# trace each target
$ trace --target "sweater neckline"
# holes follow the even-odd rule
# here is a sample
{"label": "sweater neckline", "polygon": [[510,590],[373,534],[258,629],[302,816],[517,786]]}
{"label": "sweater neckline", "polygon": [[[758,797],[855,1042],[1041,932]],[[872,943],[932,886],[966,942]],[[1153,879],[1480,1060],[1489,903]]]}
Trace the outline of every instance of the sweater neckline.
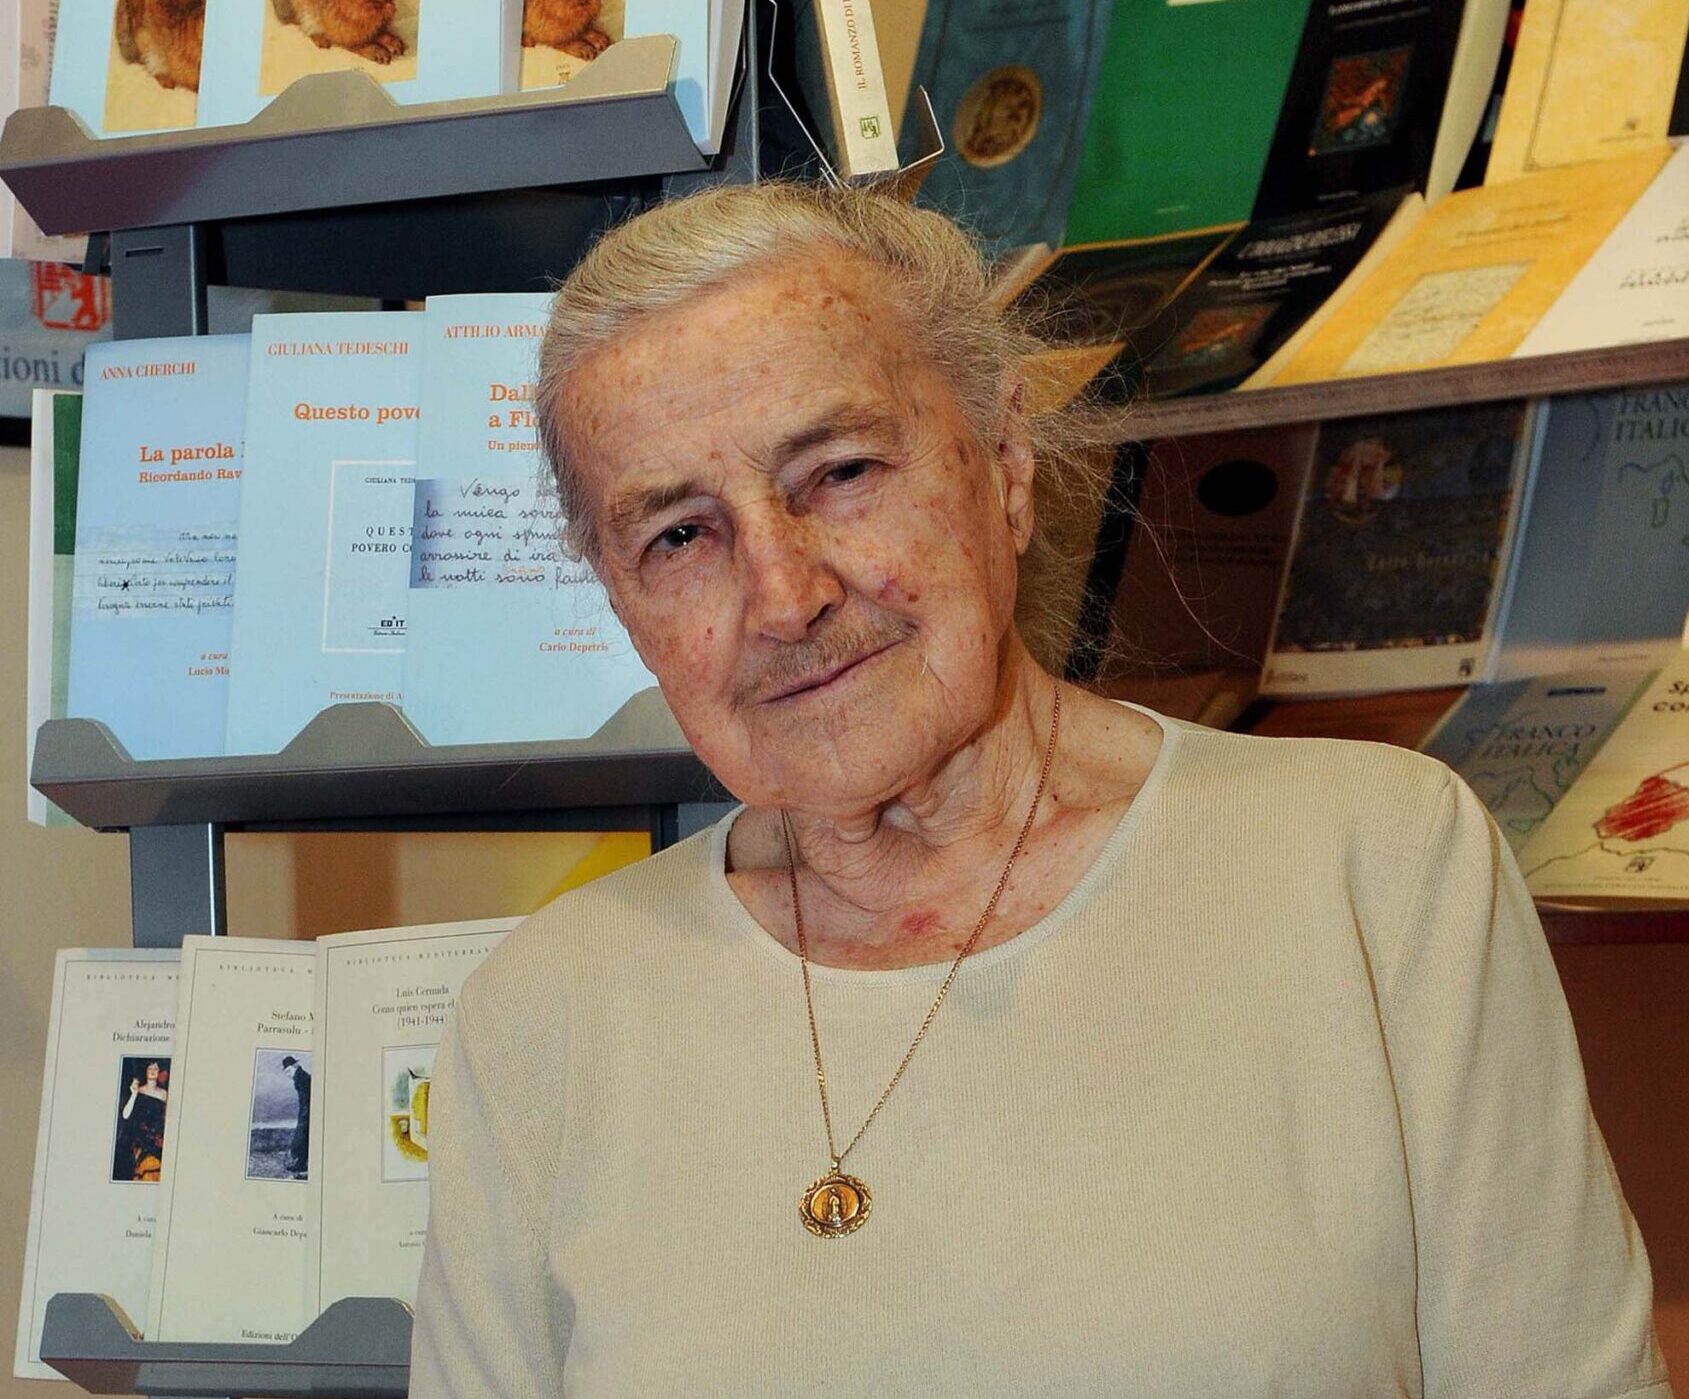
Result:
{"label": "sweater neckline", "polygon": [[[957,978],[1023,956],[1065,925],[1093,896],[1127,852],[1151,802],[1165,780],[1183,731],[1180,723],[1132,701],[1114,701],[1149,718],[1162,730],[1162,741],[1148,775],[1089,867],[1062,899],[1038,921],[1012,937],[968,957],[962,964]],[[801,959],[759,924],[738,897],[726,877],[727,844],[733,824],[747,808],[741,803],[723,816],[710,830],[708,884],[730,927],[794,974],[800,974]],[[810,963],[812,978],[866,987],[941,981],[952,963],[948,960],[888,969],[842,968]]]}

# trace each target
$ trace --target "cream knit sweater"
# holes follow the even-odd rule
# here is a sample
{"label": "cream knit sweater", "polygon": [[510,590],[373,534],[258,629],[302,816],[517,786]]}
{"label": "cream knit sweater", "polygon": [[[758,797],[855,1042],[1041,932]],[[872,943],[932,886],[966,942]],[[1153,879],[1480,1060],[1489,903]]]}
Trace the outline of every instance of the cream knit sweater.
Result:
{"label": "cream knit sweater", "polygon": [[[411,1399],[876,1396],[1440,1397],[1452,1399],[1608,1399],[1669,1394],[1651,1325],[1648,1263],[1589,1108],[1571,1024],[1539,923],[1506,846],[1472,793],[1436,761],[1382,745],[1233,736],[1162,718],[1167,737],[1150,778],[1089,873],[1042,923],[969,959],[904,1080],[845,1165],[874,1191],[871,1219],[853,1236],[821,1241],[799,1224],[798,1196],[827,1166],[797,959],[751,920],[723,877],[727,823],[551,904],[514,932],[470,979],[435,1065],[431,1211],[413,1339]],[[836,1121],[847,1140],[895,1069],[946,967],[815,972],[815,996]]]}

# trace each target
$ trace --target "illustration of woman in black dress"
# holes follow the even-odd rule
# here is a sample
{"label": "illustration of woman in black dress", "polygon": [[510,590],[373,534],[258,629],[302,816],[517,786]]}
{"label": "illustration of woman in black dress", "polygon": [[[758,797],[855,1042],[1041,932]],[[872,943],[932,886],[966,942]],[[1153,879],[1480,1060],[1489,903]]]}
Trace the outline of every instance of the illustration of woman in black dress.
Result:
{"label": "illustration of woman in black dress", "polygon": [[169,1059],[126,1059],[121,1066],[126,1085],[118,1122],[112,1176],[114,1181],[157,1181],[160,1177],[163,1157]]}

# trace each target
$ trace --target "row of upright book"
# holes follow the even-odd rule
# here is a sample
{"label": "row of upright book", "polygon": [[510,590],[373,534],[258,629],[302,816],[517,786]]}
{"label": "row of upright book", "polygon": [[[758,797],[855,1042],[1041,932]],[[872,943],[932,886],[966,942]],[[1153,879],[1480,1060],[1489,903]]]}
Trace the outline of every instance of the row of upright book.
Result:
{"label": "row of upright book", "polygon": [[504,919],[330,935],[313,941],[189,936],[178,949],[62,949],[57,955],[14,1367],[18,1377],[59,1378],[40,1358],[46,1304],[56,1292],[99,1292],[116,1304],[133,1333],[151,1340],[286,1343],[341,1297],[388,1297],[413,1302],[428,1217],[429,1099],[436,1051],[464,980],[518,920]]}

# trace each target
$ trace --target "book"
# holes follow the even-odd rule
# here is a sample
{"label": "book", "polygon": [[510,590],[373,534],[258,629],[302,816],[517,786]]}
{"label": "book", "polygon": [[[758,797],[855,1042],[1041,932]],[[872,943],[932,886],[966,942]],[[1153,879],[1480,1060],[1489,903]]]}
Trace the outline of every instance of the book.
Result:
{"label": "book", "polygon": [[206,0],[203,19],[205,60],[197,117],[200,126],[225,126],[247,122],[298,78],[325,72],[356,70],[378,83],[392,100],[405,105],[493,95],[517,89],[522,13],[520,0],[391,0],[348,5],[347,0]]}
{"label": "book", "polygon": [[[5,84],[6,101],[0,117],[18,108],[44,106],[50,101],[49,87],[52,44],[59,0],[13,0],[0,8],[0,81]],[[86,254],[87,238],[45,235],[7,187],[0,183],[0,257],[81,264]]]}
{"label": "book", "polygon": [[[1065,241],[1072,244],[1151,236],[1247,220],[1253,210],[1274,125],[1285,96],[1309,0],[1169,4],[1164,0],[1119,0],[1113,7],[1068,214]],[[1249,60],[1225,63],[1223,96],[1216,88],[1216,65],[1229,55]]]}
{"label": "book", "polygon": [[1317,737],[1388,743],[1403,747],[1416,748],[1463,692],[1459,688],[1441,688],[1289,701],[1262,701],[1244,713],[1235,726],[1240,731],[1271,737]]}
{"label": "book", "polygon": [[845,179],[897,170],[900,164],[869,0],[802,0],[795,11],[797,72],[813,112],[829,114],[822,135],[837,174]]}
{"label": "book", "polygon": [[1530,0],[1524,14],[1484,181],[1496,185],[1539,172],[1620,156],[1659,145],[1670,135],[1686,134],[1689,111],[1681,110],[1686,41],[1689,37],[1689,0]]}
{"label": "book", "polygon": [[1529,509],[1521,524],[1515,584],[1509,608],[1499,624],[1494,678],[1505,680],[1572,669],[1657,666],[1675,649],[1689,604],[1689,383],[1550,398],[1539,409],[1543,418]]}
{"label": "book", "polygon": [[350,701],[401,701],[420,397],[421,312],[359,312],[254,317],[240,522],[250,542],[240,558],[232,630],[227,745],[230,753],[278,752],[325,706]]}
{"label": "book", "polygon": [[59,0],[52,54],[49,95],[52,104],[69,109],[95,137],[142,134],[191,127],[196,124],[205,20],[203,6],[163,4],[156,0]]}
{"label": "book", "polygon": [[[82,404],[80,393],[34,390],[31,417],[29,559],[25,774],[31,769],[36,734],[47,719],[66,717],[71,605],[74,583],[75,529]],[[26,785],[26,816],[40,826],[76,824],[30,785]]]}
{"label": "book", "polygon": [[1689,907],[1689,651],[1683,651],[1648,682],[1605,743],[1520,852],[1519,865],[1533,896],[1548,902],[1601,907]]}
{"label": "book", "polygon": [[1150,444],[1124,562],[1109,619],[1110,635],[1105,655],[1118,658],[1097,677],[1105,684],[1123,676],[1166,676],[1190,672],[1260,671],[1273,621],[1273,608],[1315,447],[1314,425],[1296,425],[1215,433]]}
{"label": "book", "polygon": [[87,349],[66,713],[101,721],[135,760],[220,755],[227,718],[230,642],[242,478],[242,452],[250,343],[244,334],[96,343]]}
{"label": "book", "polygon": [[1281,592],[1261,690],[1266,696],[1317,695],[1445,686],[1484,679],[1511,574],[1512,542],[1528,482],[1537,417],[1530,404],[1511,402],[1331,422],[1322,426]]}
{"label": "book", "polygon": [[[920,201],[958,218],[973,229],[993,255],[1040,240],[1058,247],[1064,238],[1081,147],[1106,36],[1106,7],[1087,0],[1047,0],[1030,6],[1009,0],[928,0],[909,91],[924,86],[953,157],[936,163],[922,186]],[[898,140],[904,163],[921,155],[917,102],[906,103]]]}
{"label": "book", "polygon": [[1172,299],[1151,335],[1144,336],[1143,390],[1154,399],[1235,388],[1260,371],[1307,320],[1330,302],[1385,228],[1391,224],[1405,192],[1394,190],[1356,201],[1325,205],[1306,213],[1254,221],[1245,227]]}
{"label": "book", "polygon": [[[549,293],[434,297],[427,304],[421,338],[422,397],[428,406],[428,428],[419,441],[408,575],[403,693],[407,718],[430,744],[540,741],[590,737],[636,692],[655,686],[590,567],[562,552],[563,520],[539,455],[533,399],[538,349],[548,316]],[[465,684],[464,663],[472,655],[479,682]]]}
{"label": "book", "polygon": [[94,1292],[112,1300],[138,1330],[145,1317],[162,1165],[174,1151],[175,1137],[166,1129],[166,1104],[171,1088],[179,961],[176,949],[62,948],[56,953],[14,1356],[14,1375],[21,1378],[62,1380],[64,1376],[41,1361],[40,1349],[47,1302],[58,1292]]}
{"label": "book", "polygon": [[1488,808],[1516,855],[1591,760],[1654,671],[1571,672],[1531,679],[1474,685],[1467,690],[1419,747],[1456,770]]}
{"label": "book", "polygon": [[173,1072],[164,1131],[170,1144],[163,1167],[145,1333],[153,1341],[288,1342],[303,1328],[302,1296],[309,1241],[306,1225],[309,1114],[312,1078],[314,942],[280,939],[190,935],[183,939]]}
{"label": "book", "polygon": [[1497,360],[1512,354],[1590,256],[1640,196],[1663,165],[1667,150],[1660,148],[1639,155],[1534,175],[1530,179],[1457,192],[1431,207],[1412,232],[1347,299],[1274,382],[1279,385]]}
{"label": "book", "polygon": [[307,1232],[313,1242],[304,1280],[303,1315],[307,1323],[333,1302],[348,1296],[394,1297],[413,1304],[428,1219],[429,1090],[435,1053],[465,978],[519,920],[504,919],[327,935],[316,940],[313,1080],[322,1086],[311,1095]]}
{"label": "book", "polygon": [[[1426,191],[1448,103],[1465,103],[1465,87],[1478,89],[1475,101],[1480,110],[1500,46],[1501,26],[1483,27],[1493,37],[1487,69],[1473,57],[1458,76],[1463,87],[1451,87],[1464,18],[1469,8],[1494,9],[1499,0],[1313,0],[1307,15],[1251,216],[1260,219],[1303,213],[1327,203],[1345,203],[1390,189]],[[1458,128],[1465,130],[1465,143],[1453,161],[1456,171],[1476,128],[1476,115],[1467,122],[1463,104],[1446,140],[1458,143]]]}
{"label": "book", "polygon": [[1679,149],[1515,350],[1515,355],[1547,354],[1595,347],[1689,337],[1689,145]]}

